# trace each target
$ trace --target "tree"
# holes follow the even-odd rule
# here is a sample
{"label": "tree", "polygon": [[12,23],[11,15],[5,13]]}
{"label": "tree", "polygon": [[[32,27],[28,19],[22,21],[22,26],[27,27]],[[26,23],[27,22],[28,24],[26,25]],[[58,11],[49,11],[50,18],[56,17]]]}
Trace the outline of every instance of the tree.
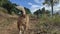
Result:
{"label": "tree", "polygon": [[43,9],[39,9],[34,12],[34,15],[37,15],[37,19],[39,16],[47,15],[48,16],[49,15],[50,17],[50,11],[49,10],[45,10],[45,7],[41,8]]}
{"label": "tree", "polygon": [[45,0],[45,3],[44,1],[43,5],[48,4],[46,5],[51,6],[52,15],[53,17],[53,6],[59,3],[57,2],[60,0]]}
{"label": "tree", "polygon": [[11,9],[14,7],[12,3],[9,1],[5,3],[1,6],[6,9],[7,9],[9,14],[10,14],[12,13]]}
{"label": "tree", "polygon": [[60,15],[59,12],[59,11],[55,13],[53,14],[55,15]]}
{"label": "tree", "polygon": [[45,13],[47,14],[50,14],[50,11],[48,10],[47,9]]}
{"label": "tree", "polygon": [[13,12],[18,15],[21,15],[19,14],[20,10],[15,7],[19,5],[9,2],[11,1],[5,0],[0,0],[0,7],[2,7],[6,9],[8,14],[12,14],[12,12]]}
{"label": "tree", "polygon": [[7,0],[0,0],[0,6],[1,6],[7,2],[9,1]]}
{"label": "tree", "polygon": [[43,7],[41,11],[42,11],[43,15],[45,12],[45,7]]}
{"label": "tree", "polygon": [[39,15],[43,14],[41,13],[43,12],[39,9],[35,11],[34,14],[35,16],[36,14],[38,19]]}
{"label": "tree", "polygon": [[2,7],[8,10],[8,14],[12,14],[12,12],[16,13],[17,14],[19,10],[14,6],[19,6],[16,4],[14,4],[9,1],[5,3],[0,7]]}
{"label": "tree", "polygon": [[44,16],[48,15],[46,16],[50,15],[50,11],[49,10],[45,10],[45,7],[43,7],[41,11],[42,11],[42,16],[46,15]]}
{"label": "tree", "polygon": [[12,7],[12,5],[10,1],[6,0],[0,0],[0,7],[2,7],[8,10],[8,13],[11,14],[10,10]]}

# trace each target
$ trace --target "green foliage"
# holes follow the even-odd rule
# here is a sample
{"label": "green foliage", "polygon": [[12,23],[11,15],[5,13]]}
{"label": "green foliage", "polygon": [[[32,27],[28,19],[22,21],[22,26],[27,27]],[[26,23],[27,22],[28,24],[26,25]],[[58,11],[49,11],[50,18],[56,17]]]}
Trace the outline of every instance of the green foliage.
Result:
{"label": "green foliage", "polygon": [[45,13],[45,7],[43,7],[41,11],[43,12],[41,13]]}
{"label": "green foliage", "polygon": [[9,1],[7,0],[0,0],[0,6],[1,6]]}
{"label": "green foliage", "polygon": [[48,4],[48,6],[53,5],[51,4],[55,5],[59,3],[59,0],[45,0],[45,3],[44,1],[43,5]]}
{"label": "green foliage", "polygon": [[60,12],[56,12],[54,15],[60,15],[59,13],[60,13]]}
{"label": "green foliage", "polygon": [[17,14],[21,11],[19,10],[14,6],[19,6],[16,4],[14,4],[7,0],[7,2],[1,5],[3,6],[0,6],[8,10],[8,12],[7,10],[8,14],[12,14],[12,12],[13,12],[18,15],[20,14]]}
{"label": "green foliage", "polygon": [[48,10],[47,9],[45,13],[47,14],[50,14],[50,11]]}
{"label": "green foliage", "polygon": [[0,0],[0,7],[2,7],[6,9],[7,11],[8,9],[7,13],[8,11],[8,14],[12,14],[13,11],[15,14],[18,14],[19,10],[16,8],[14,7],[19,5],[11,3],[9,0]]}
{"label": "green foliage", "polygon": [[13,4],[12,6],[11,2],[8,2],[4,4],[1,6],[9,11],[8,12],[10,15],[12,13],[11,10],[13,8]]}
{"label": "green foliage", "polygon": [[47,16],[45,15],[49,16],[50,15],[50,11],[49,10],[45,10],[44,6],[40,11],[40,9],[35,11],[34,14],[35,15],[37,15],[37,17],[44,16],[44,15]]}
{"label": "green foliage", "polygon": [[34,12],[35,15],[42,14],[42,11],[39,9]]}
{"label": "green foliage", "polygon": [[[37,28],[40,28],[40,32],[41,34],[44,33],[44,34],[46,33],[46,34],[60,34],[60,16],[58,15],[57,16],[53,16],[53,18],[50,17],[44,16],[42,18],[40,18],[40,22],[38,24],[36,24],[36,26]],[[42,33],[41,32],[42,32]]]}
{"label": "green foliage", "polygon": [[50,14],[50,11],[49,10],[45,10],[44,6],[41,10],[39,9],[34,12],[34,14]]}
{"label": "green foliage", "polygon": [[34,13],[34,15],[36,15],[38,19],[40,14],[41,16],[42,12],[39,8],[39,10],[36,10]]}
{"label": "green foliage", "polygon": [[[21,13],[21,11],[15,7],[19,5],[15,4],[14,4],[7,0],[2,1],[4,0],[0,0],[0,6],[8,10],[8,14],[12,14],[12,12],[13,12],[18,15],[22,15],[18,13]],[[26,11],[27,14],[31,14],[31,12],[28,8],[24,7]]]}
{"label": "green foliage", "polygon": [[27,14],[31,14],[31,12],[28,8],[24,7],[25,10]]}
{"label": "green foliage", "polygon": [[21,11],[19,9],[15,8],[14,7],[12,11],[16,14],[19,15],[21,15]]}

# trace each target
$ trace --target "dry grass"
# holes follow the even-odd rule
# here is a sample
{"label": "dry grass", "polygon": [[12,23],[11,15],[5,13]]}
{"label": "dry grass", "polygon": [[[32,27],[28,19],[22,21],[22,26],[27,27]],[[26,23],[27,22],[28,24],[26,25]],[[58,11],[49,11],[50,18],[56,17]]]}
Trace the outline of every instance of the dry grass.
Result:
{"label": "dry grass", "polygon": [[5,18],[0,16],[1,20],[0,18],[0,34],[17,34],[18,31],[17,26],[17,19],[13,18]]}
{"label": "dry grass", "polygon": [[3,10],[4,9],[0,10],[0,34],[18,34],[17,24],[17,20],[18,16],[14,15],[10,15],[2,11],[5,11]]}
{"label": "dry grass", "polygon": [[[30,34],[34,34],[31,32],[34,32],[36,34],[38,32],[41,34],[60,34],[60,16],[53,16],[53,18],[44,16],[39,19],[34,18],[36,17],[31,17],[34,19],[31,19],[29,25],[30,25],[30,29],[27,31],[30,32]],[[1,12],[0,15],[0,34],[18,34],[17,23],[17,19],[18,17],[16,15],[12,16],[14,15],[9,15],[5,13]],[[38,20],[38,21],[37,22],[37,20]]]}

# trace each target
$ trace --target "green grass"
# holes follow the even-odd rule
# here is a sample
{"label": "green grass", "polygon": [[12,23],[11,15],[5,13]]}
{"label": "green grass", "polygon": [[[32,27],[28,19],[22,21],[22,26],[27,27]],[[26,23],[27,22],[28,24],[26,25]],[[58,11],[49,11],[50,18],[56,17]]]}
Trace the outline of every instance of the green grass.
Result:
{"label": "green grass", "polygon": [[43,34],[43,33],[46,34],[60,34],[60,16],[53,16],[53,18],[51,17],[50,17],[45,16],[41,17],[39,21],[40,21],[37,25],[36,23],[36,27],[39,28],[40,28],[40,33]]}

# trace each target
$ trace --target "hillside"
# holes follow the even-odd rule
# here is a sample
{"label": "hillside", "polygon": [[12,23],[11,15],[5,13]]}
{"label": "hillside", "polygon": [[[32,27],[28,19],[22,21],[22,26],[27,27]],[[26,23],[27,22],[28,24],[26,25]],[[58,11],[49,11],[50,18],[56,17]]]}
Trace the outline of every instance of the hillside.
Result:
{"label": "hillside", "polygon": [[[29,22],[29,28],[27,32],[28,34],[37,34],[38,33],[39,34],[40,33],[40,34],[60,34],[60,16],[53,16],[53,18],[50,17],[44,16],[38,19],[35,16],[32,15],[30,15],[30,22]],[[18,16],[15,14],[10,15],[6,12],[7,10],[4,9],[4,8],[1,9],[0,7],[0,34],[18,34],[18,29],[17,29],[17,19],[18,19]],[[5,11],[5,12],[4,11]]]}
{"label": "hillside", "polygon": [[[15,14],[11,14],[13,15],[8,14],[6,9],[2,8],[0,8],[0,34],[17,34],[18,32],[17,26],[17,22],[18,16]],[[35,18],[33,17],[31,18],[30,16],[30,21],[29,25],[30,25],[29,29],[31,29],[35,28],[34,27],[32,24],[35,22],[36,24],[37,20],[36,22],[36,16]],[[32,28],[32,27],[33,27],[33,28]]]}
{"label": "hillside", "polygon": [[[6,13],[7,9],[6,11],[3,7],[2,10],[0,7],[0,34],[18,34],[16,32],[18,31],[17,26],[17,20],[18,16],[16,15],[10,15]],[[5,12],[3,12],[4,10]]]}
{"label": "hillside", "polygon": [[17,26],[17,22],[18,16],[15,14],[10,15],[8,14],[6,9],[2,8],[0,8],[0,34],[17,34],[18,32]]}

